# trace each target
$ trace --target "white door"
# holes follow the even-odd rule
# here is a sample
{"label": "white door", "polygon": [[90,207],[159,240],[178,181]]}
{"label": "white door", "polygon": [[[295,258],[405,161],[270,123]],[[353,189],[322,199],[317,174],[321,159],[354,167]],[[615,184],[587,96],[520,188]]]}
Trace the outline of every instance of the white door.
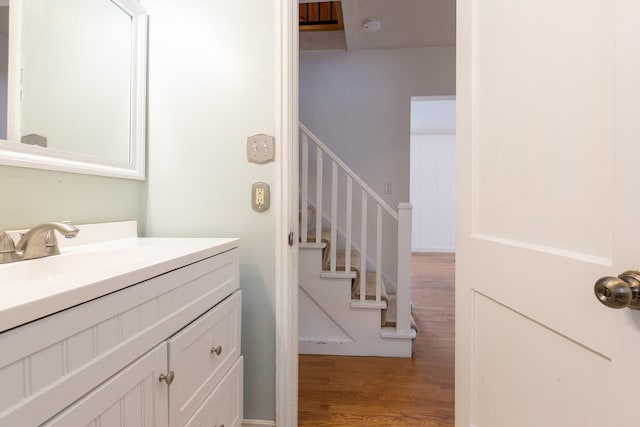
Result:
{"label": "white door", "polygon": [[640,311],[627,308],[615,310],[598,303],[592,287],[598,278],[640,267],[640,0],[458,0],[458,197],[456,321],[456,425],[483,427],[628,427],[640,425],[636,402],[640,393]]}

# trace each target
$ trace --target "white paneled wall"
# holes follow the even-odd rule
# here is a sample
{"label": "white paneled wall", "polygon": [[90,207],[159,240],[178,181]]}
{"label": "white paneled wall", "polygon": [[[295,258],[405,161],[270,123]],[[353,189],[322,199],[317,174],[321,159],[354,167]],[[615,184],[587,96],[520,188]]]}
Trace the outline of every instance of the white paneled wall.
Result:
{"label": "white paneled wall", "polygon": [[453,252],[455,248],[455,135],[412,135],[411,140],[411,176],[410,195],[413,206],[413,218],[412,251],[417,252]]}

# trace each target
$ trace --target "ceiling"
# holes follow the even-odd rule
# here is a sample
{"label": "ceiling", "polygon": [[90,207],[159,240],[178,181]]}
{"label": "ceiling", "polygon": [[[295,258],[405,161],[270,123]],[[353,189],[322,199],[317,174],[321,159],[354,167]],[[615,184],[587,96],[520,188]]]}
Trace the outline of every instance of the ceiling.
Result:
{"label": "ceiling", "polygon": [[[342,0],[344,31],[308,31],[300,33],[300,50],[311,50],[344,49],[348,50],[409,48],[443,46],[455,46],[455,38],[456,0]],[[364,32],[363,25],[366,21],[373,18],[379,20],[382,25],[378,32]],[[311,0],[298,0],[303,4]]]}

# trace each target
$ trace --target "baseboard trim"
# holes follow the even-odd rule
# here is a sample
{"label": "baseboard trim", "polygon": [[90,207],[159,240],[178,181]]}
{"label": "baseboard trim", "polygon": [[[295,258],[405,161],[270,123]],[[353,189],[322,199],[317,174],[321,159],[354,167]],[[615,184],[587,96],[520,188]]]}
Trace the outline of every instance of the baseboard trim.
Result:
{"label": "baseboard trim", "polygon": [[242,425],[242,427],[256,426],[265,427],[272,427],[276,426],[276,425],[275,421],[267,420],[244,419]]}
{"label": "baseboard trim", "polygon": [[386,338],[382,338],[362,342],[342,343],[322,341],[323,342],[300,340],[298,344],[299,354],[324,355],[361,356],[412,358],[412,340],[408,337],[404,339]]}
{"label": "baseboard trim", "polygon": [[429,247],[427,248],[412,248],[412,252],[417,253],[455,253],[455,248],[443,247]]}

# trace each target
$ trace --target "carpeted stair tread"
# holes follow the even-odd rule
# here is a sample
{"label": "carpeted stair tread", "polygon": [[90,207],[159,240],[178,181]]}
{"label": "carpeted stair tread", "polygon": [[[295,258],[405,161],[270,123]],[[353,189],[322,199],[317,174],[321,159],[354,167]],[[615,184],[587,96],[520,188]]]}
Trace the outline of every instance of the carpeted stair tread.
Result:
{"label": "carpeted stair tread", "polygon": [[[352,299],[360,299],[360,270],[361,256],[359,251],[352,249],[351,252],[351,262],[350,271],[355,272],[356,276],[353,281],[352,286]],[[365,300],[376,300],[376,272],[366,272],[366,289]],[[336,250],[336,271],[345,271],[346,263],[346,250]],[[387,301],[387,296],[384,281],[382,281],[381,296],[381,301]],[[325,271],[330,269],[330,261],[328,255],[324,267]]]}
{"label": "carpeted stair tread", "polygon": [[[381,295],[381,300],[387,302],[387,308],[381,311],[381,327],[395,327],[397,320],[397,304],[395,299],[395,295],[388,295],[385,287],[384,280],[382,280]],[[351,249],[351,257],[350,270],[356,274],[356,278],[352,281],[352,299],[360,300],[360,268],[361,256],[359,250]],[[330,271],[331,233],[331,229],[322,229],[320,238],[320,242],[326,245],[323,251],[323,258],[322,260],[323,270]],[[376,272],[366,271],[366,290],[365,299],[368,301],[375,301],[376,297]],[[309,206],[308,211],[307,243],[316,243],[315,220],[315,208]],[[336,270],[341,272],[345,271],[346,258],[344,249],[340,249],[336,251]],[[411,323],[413,328],[417,330],[413,317],[411,315]],[[301,222],[301,209],[299,212],[299,219]]]}
{"label": "carpeted stair tread", "polygon": [[[352,285],[352,292],[358,285],[360,281],[360,252],[352,248],[351,253],[351,257],[350,270],[348,271],[354,272],[356,276],[353,280]],[[346,254],[345,250],[336,250],[336,271],[342,272],[346,271]],[[327,256],[326,264],[324,266],[324,270],[330,270],[330,256]]]}
{"label": "carpeted stair tread", "polygon": [[[376,272],[366,272],[366,288],[365,299],[371,301],[375,301],[376,297]],[[352,299],[360,299],[360,288],[359,283],[353,285],[352,290]],[[382,280],[381,293],[381,301],[388,301],[388,296],[384,284],[384,280]]]}
{"label": "carpeted stair tread", "polygon": [[[321,233],[321,243],[325,243],[325,247],[323,251],[322,268],[326,271],[330,270],[331,233],[331,230],[327,229],[323,229]],[[350,271],[355,272],[356,278],[354,279],[352,289],[356,287],[359,282],[360,274],[360,264],[361,260],[359,251],[352,249],[351,252],[351,260]],[[346,254],[345,250],[341,249],[336,251],[336,271],[344,272],[346,265]],[[314,230],[307,233],[307,242],[312,243],[316,243],[316,234]]]}
{"label": "carpeted stair tread", "polygon": [[[387,302],[387,309],[383,309],[381,315],[381,321],[382,327],[396,327],[397,321],[397,300],[395,294],[389,294]],[[418,330],[417,325],[412,314],[411,316],[411,325],[413,329]]]}
{"label": "carpeted stair tread", "polygon": [[[329,244],[331,238],[331,234],[330,230],[324,230],[324,228],[321,232],[321,242]],[[309,230],[307,234],[307,242],[311,243],[315,243],[316,241],[316,235],[315,230]]]}
{"label": "carpeted stair tread", "polygon": [[[336,250],[336,271],[345,271],[346,263],[346,250]],[[360,264],[361,260],[359,251],[352,249],[351,252],[350,270],[359,273],[360,271]],[[325,269],[330,269],[330,260],[325,265]]]}
{"label": "carpeted stair tread", "polygon": [[[327,265],[329,259],[331,244],[331,234],[330,230],[322,230],[321,234],[320,243],[325,243],[325,247],[323,253],[322,266]],[[316,235],[315,230],[312,230],[307,233],[307,243],[316,243]]]}

